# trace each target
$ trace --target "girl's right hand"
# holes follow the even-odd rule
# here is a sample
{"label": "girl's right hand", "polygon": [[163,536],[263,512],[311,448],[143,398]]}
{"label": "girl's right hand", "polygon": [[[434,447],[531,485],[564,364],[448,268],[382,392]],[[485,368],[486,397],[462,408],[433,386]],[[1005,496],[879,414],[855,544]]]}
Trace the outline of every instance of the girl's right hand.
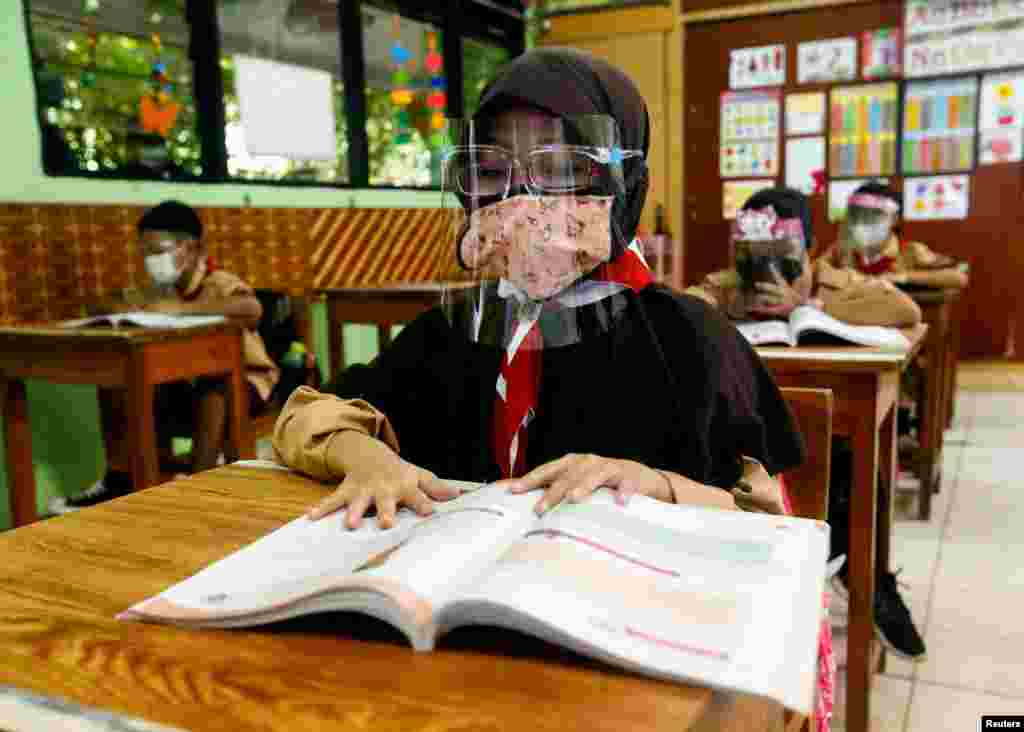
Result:
{"label": "girl's right hand", "polygon": [[334,492],[314,506],[307,514],[310,519],[316,520],[347,507],[344,523],[347,528],[354,529],[359,527],[366,512],[373,505],[377,511],[378,523],[381,528],[392,528],[398,506],[407,505],[421,516],[430,515],[434,510],[432,500],[448,500],[459,495],[459,490],[441,481],[431,472],[404,460],[386,444],[377,439],[355,431],[345,431],[334,436],[329,449],[328,462],[333,467],[340,468],[345,477]]}

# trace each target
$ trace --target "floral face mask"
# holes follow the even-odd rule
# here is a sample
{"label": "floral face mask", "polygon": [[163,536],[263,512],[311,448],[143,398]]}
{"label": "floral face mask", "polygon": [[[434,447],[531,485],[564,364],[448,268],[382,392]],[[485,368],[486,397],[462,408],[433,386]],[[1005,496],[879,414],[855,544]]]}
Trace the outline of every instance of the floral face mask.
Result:
{"label": "floral face mask", "polygon": [[600,196],[542,196],[518,195],[472,212],[467,228],[459,244],[461,261],[470,270],[505,279],[535,300],[548,299],[611,258],[611,211],[613,198]]}

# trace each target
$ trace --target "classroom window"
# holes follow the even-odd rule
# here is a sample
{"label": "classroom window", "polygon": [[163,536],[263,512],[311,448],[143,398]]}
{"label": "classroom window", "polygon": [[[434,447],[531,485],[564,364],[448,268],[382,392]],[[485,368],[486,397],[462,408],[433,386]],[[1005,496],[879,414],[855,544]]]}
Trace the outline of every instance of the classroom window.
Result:
{"label": "classroom window", "polygon": [[439,154],[443,143],[444,120],[447,112],[447,80],[442,52],[443,38],[440,29],[434,25],[375,8],[364,18],[363,41],[366,74],[367,132],[369,147],[369,182],[371,186],[432,187],[440,184]]}
{"label": "classroom window", "polygon": [[464,116],[471,116],[478,108],[481,93],[498,68],[511,59],[512,56],[508,48],[490,42],[478,40],[470,37],[463,40],[463,80]]}
{"label": "classroom window", "polygon": [[225,137],[228,175],[232,178],[268,181],[306,181],[331,184],[349,181],[344,88],[340,68],[340,40],[336,0],[307,0],[279,4],[278,11],[257,17],[236,0],[219,0],[218,20],[221,36],[221,69],[224,89]]}
{"label": "classroom window", "polygon": [[64,0],[32,0],[30,19],[33,59],[37,80],[39,120],[43,133],[43,163],[48,174],[89,174],[131,178],[186,179],[202,174],[199,140],[196,133],[196,110],[192,92],[192,65],[187,54],[188,28],[184,14],[184,2],[165,2],[158,13],[133,0],[110,0],[69,3]]}

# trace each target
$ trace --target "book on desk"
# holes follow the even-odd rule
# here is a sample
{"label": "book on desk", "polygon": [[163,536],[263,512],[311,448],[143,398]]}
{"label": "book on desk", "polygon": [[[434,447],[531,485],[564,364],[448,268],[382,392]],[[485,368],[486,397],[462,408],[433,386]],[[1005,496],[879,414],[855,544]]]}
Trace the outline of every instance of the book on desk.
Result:
{"label": "book on desk", "polygon": [[430,651],[444,632],[463,625],[503,627],[530,634],[640,674],[766,696],[804,714],[812,704],[829,529],[823,522],[688,506],[670,506],[638,495],[622,507],[603,489],[584,502],[559,505],[540,518],[532,512],[538,494],[514,495],[499,487],[460,483],[461,496],[435,505],[435,514],[423,517],[402,509],[392,529],[381,530],[372,516],[357,530],[343,529],[341,512],[314,522],[303,516],[120,614],[119,618],[198,628],[225,628],[253,626],[324,611],[354,611],[379,618],[401,630],[417,651]]}
{"label": "book on desk", "polygon": [[142,328],[171,329],[199,327],[218,324],[226,321],[226,317],[222,315],[184,315],[153,312],[136,311],[112,314],[102,315],[61,322],[61,326],[67,328],[138,327]]}
{"label": "book on desk", "polygon": [[852,344],[903,352],[910,348],[911,342],[899,329],[886,327],[853,325],[842,322],[814,307],[801,306],[794,309],[787,320],[768,320],[737,323],[737,329],[753,346],[772,345],[817,345]]}

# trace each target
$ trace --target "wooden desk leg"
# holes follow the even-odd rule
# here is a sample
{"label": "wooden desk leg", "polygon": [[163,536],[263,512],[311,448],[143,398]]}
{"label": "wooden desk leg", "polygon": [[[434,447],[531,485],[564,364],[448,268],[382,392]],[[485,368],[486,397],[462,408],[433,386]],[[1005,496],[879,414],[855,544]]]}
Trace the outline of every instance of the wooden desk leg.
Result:
{"label": "wooden desk leg", "polygon": [[132,352],[130,358],[127,391],[127,420],[125,426],[127,437],[133,487],[137,491],[159,483],[159,467],[154,412],[154,398],[155,386],[150,380],[145,348],[139,348]]}
{"label": "wooden desk leg", "polygon": [[872,647],[874,633],[873,614],[873,598],[875,586],[876,562],[875,542],[877,507],[876,496],[879,449],[874,416],[877,412],[877,395],[872,399],[864,399],[863,413],[870,416],[859,418],[851,435],[851,446],[854,458],[850,518],[850,544],[848,560],[849,616],[846,729],[850,732],[868,732],[871,715]]}
{"label": "wooden desk leg", "polygon": [[919,446],[917,458],[917,476],[919,481],[918,516],[919,520],[926,521],[930,519],[933,482],[937,452],[935,443],[936,431],[940,421],[940,415],[937,409],[942,390],[940,361],[943,357],[941,344],[936,341],[937,333],[928,333],[930,343],[926,355],[926,365],[921,372],[921,394],[918,402],[919,412],[919,427],[918,432]]}
{"label": "wooden desk leg", "polygon": [[[879,457],[880,475],[877,492],[876,557],[876,582],[880,580],[883,574],[891,570],[891,540],[894,517],[893,512],[893,502],[898,474],[898,402],[891,410],[883,422],[879,431]],[[884,674],[886,667],[886,651],[882,647],[877,671]]]}
{"label": "wooden desk leg", "polygon": [[4,393],[3,410],[7,475],[10,508],[13,526],[17,528],[37,521],[36,490],[32,452],[32,440],[25,383],[20,378],[0,383]]}
{"label": "wooden desk leg", "polygon": [[256,458],[255,444],[250,439],[247,443],[242,421],[249,419],[249,401],[244,376],[244,364],[241,335],[232,338],[232,369],[226,374],[229,396],[229,406],[226,441],[226,460],[232,462],[243,458],[248,459]]}
{"label": "wooden desk leg", "polygon": [[345,366],[344,321],[340,303],[328,296],[327,303],[330,361],[328,375],[336,374],[343,370]]}
{"label": "wooden desk leg", "polygon": [[383,352],[391,343],[392,339],[391,336],[392,323],[382,323],[378,325],[378,348],[379,352]]}

